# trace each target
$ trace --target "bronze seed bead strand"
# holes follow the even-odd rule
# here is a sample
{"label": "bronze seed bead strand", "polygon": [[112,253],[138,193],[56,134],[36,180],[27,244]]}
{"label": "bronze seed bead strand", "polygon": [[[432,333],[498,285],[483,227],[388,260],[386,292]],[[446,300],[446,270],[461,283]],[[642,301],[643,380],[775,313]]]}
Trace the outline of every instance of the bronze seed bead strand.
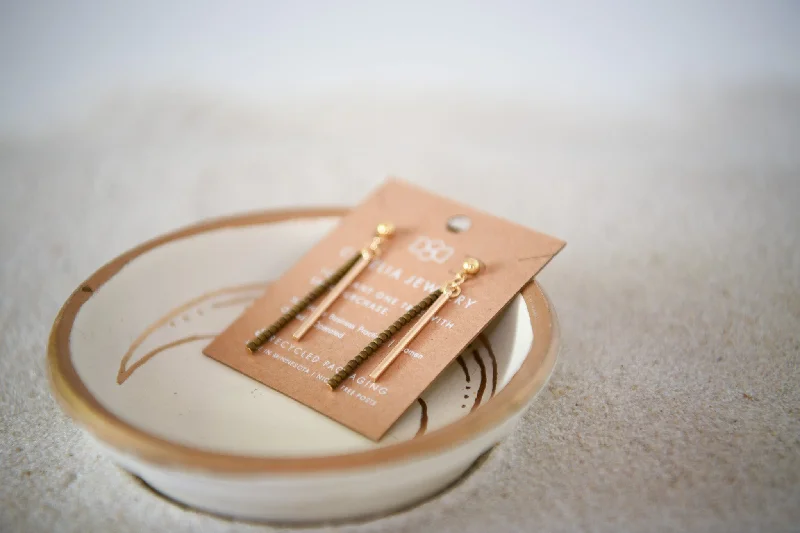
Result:
{"label": "bronze seed bead strand", "polygon": [[360,251],[338,269],[321,284],[314,288],[299,301],[295,304],[283,315],[267,328],[263,329],[257,333],[256,337],[248,341],[246,345],[250,352],[254,353],[270,338],[274,335],[328,289],[339,282],[346,274],[362,257],[362,253]]}
{"label": "bronze seed bead strand", "polygon": [[346,379],[384,343],[405,325],[431,306],[433,302],[441,296],[442,290],[438,289],[425,298],[400,317],[390,326],[382,332],[332,377],[326,382],[333,391]]}

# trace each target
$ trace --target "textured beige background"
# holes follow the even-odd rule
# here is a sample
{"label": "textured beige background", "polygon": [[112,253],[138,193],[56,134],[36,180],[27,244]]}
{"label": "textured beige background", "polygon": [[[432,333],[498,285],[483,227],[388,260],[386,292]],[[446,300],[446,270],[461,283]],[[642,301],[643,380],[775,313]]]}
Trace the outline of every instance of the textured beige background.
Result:
{"label": "textured beige background", "polygon": [[246,210],[294,205],[350,205],[390,173],[568,240],[568,246],[540,278],[561,315],[563,350],[552,381],[511,436],[462,484],[427,503],[385,519],[327,529],[339,531],[621,531],[634,530],[787,531],[800,528],[800,88],[776,84],[731,84],[698,92],[673,93],[643,113],[547,106],[446,94],[408,95],[403,99],[342,96],[301,106],[250,107],[186,94],[118,97],[69,127],[34,137],[7,137],[0,141],[0,340],[0,531],[269,531],[270,527],[238,524],[185,510],[161,499],[120,471],[60,412],[47,389],[44,358],[46,337],[57,310],[73,288],[104,262],[148,237],[207,217]]}

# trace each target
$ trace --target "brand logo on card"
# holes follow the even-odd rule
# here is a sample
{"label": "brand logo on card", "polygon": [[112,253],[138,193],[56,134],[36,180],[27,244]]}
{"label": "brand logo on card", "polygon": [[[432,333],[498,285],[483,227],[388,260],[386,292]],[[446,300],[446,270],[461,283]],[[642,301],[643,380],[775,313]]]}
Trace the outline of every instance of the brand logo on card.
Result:
{"label": "brand logo on card", "polygon": [[447,246],[443,240],[439,239],[432,239],[426,236],[420,236],[409,246],[408,250],[421,261],[426,262],[433,261],[443,265],[454,253],[454,248]]}

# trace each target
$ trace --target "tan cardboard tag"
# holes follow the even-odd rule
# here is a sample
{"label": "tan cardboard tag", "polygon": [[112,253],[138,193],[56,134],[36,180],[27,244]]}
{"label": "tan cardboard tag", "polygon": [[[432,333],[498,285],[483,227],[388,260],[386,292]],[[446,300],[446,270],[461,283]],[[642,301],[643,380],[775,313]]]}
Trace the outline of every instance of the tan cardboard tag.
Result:
{"label": "tan cardboard tag", "polygon": [[[372,439],[377,441],[448,364],[462,351],[523,286],[563,248],[564,242],[430,193],[392,178],[341,220],[337,227],[267,289],[264,294],[204,350],[205,354],[269,386]],[[397,333],[336,390],[332,392],[325,382],[400,315],[455,276],[467,256],[481,260],[483,271],[463,283],[461,295],[447,303],[376,383],[368,375],[413,323]],[[319,321],[299,342],[291,337],[308,312],[302,313],[274,336],[254,355],[244,346],[257,330],[267,327],[356,252],[369,243],[378,223],[391,222],[397,227],[395,235],[382,246],[384,250],[328,310]],[[461,215],[472,223],[466,231],[454,232],[447,228],[449,218]]]}

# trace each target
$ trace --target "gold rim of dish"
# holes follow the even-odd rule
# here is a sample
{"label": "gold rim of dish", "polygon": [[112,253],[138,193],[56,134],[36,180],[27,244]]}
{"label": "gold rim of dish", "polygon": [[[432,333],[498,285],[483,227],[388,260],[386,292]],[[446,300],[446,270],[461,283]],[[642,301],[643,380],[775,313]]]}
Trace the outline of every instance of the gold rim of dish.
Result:
{"label": "gold rim of dish", "polygon": [[450,424],[414,439],[370,450],[338,455],[299,457],[266,457],[239,455],[202,450],[170,441],[134,427],[106,409],[89,391],[79,377],[72,363],[70,336],[77,313],[99,288],[116,274],[129,262],[148,251],[169,242],[218,229],[267,224],[306,218],[340,217],[349,211],[343,208],[316,208],[258,212],[210,220],[175,231],[144,243],[122,254],[99,269],[75,290],[62,307],[53,324],[48,345],[48,374],[54,395],[66,413],[102,442],[123,453],[156,465],[222,473],[303,473],[363,468],[408,460],[414,457],[436,454],[455,447],[503,423],[525,406],[544,386],[555,364],[557,355],[558,323],[549,301],[537,283],[531,282],[521,292],[529,312],[534,333],[533,345],[521,367],[504,388],[477,410]]}

